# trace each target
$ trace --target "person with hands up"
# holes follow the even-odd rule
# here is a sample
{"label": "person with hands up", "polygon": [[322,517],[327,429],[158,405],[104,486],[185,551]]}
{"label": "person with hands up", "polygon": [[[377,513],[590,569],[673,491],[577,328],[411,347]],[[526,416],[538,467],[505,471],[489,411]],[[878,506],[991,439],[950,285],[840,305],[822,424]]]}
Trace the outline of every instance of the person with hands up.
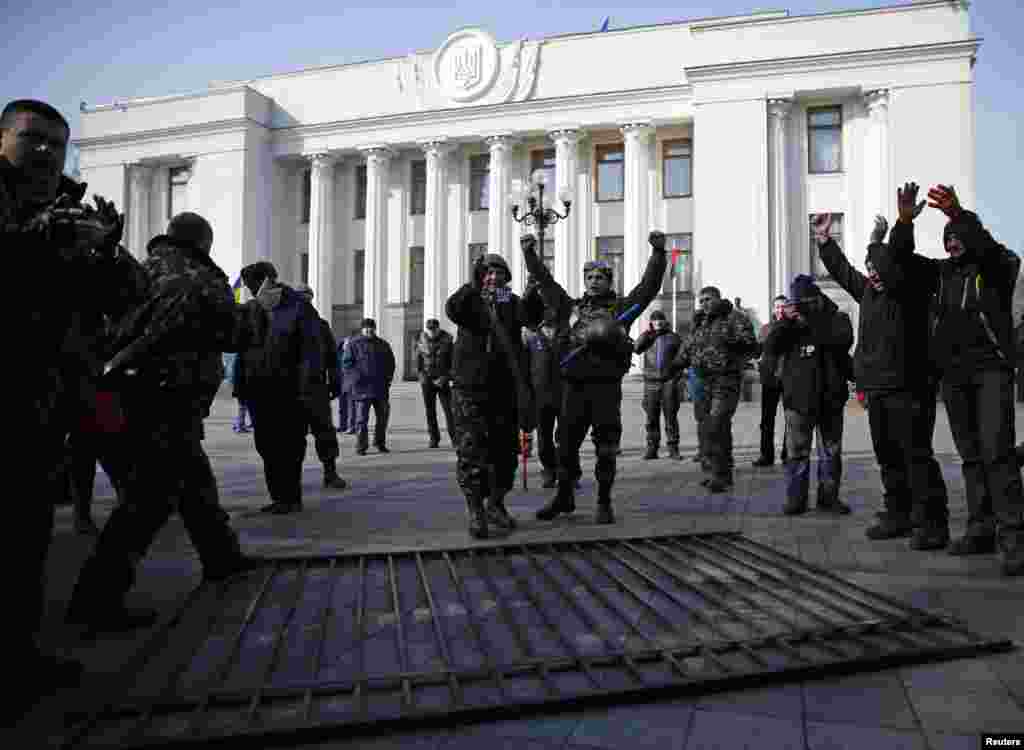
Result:
{"label": "person with hands up", "polygon": [[[918,201],[919,185],[910,181],[898,190],[899,217],[890,234],[890,251],[875,264],[881,281],[890,286],[903,280],[934,300],[930,324],[929,361],[942,381],[942,394],[955,444],[960,455],[969,515],[966,533],[947,548],[952,555],[990,554],[998,551],[1004,576],[1017,576],[1024,573],[1024,491],[1015,455],[1015,410],[1013,400],[1015,349],[1012,316],[1012,297],[1022,260],[991,236],[975,213],[963,208],[953,186],[938,184],[927,190],[927,201]],[[944,214],[947,220],[942,235],[947,258],[931,258],[915,253],[914,221],[927,206]]]}

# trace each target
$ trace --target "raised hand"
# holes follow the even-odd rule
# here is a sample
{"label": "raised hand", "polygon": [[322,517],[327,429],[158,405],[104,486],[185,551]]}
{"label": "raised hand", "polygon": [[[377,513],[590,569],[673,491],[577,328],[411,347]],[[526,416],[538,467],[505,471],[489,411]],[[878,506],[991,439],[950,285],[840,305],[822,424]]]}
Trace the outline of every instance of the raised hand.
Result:
{"label": "raised hand", "polygon": [[899,220],[904,223],[910,223],[919,216],[926,204],[926,200],[917,201],[919,186],[914,182],[906,182],[903,188],[897,188],[897,199],[899,215]]}
{"label": "raised hand", "polygon": [[533,234],[523,234],[520,238],[521,249],[525,252],[531,250],[536,251],[536,239]]}
{"label": "raised hand", "polygon": [[953,186],[937,185],[929,189],[928,194],[928,206],[941,210],[949,219],[954,220],[958,218],[962,210],[958,198],[955,193]]}
{"label": "raised hand", "polygon": [[875,223],[871,235],[871,244],[881,244],[884,240],[888,231],[888,223],[885,217],[878,214],[875,219]]}
{"label": "raised hand", "polygon": [[664,251],[666,246],[666,237],[664,233],[657,230],[655,230],[650,232],[648,240],[654,250]]}
{"label": "raised hand", "polygon": [[819,244],[823,244],[828,240],[834,216],[830,213],[815,214],[811,221],[811,227],[816,239]]}
{"label": "raised hand", "polygon": [[479,255],[474,262],[472,272],[472,284],[478,289],[482,287],[487,270],[483,255]]}

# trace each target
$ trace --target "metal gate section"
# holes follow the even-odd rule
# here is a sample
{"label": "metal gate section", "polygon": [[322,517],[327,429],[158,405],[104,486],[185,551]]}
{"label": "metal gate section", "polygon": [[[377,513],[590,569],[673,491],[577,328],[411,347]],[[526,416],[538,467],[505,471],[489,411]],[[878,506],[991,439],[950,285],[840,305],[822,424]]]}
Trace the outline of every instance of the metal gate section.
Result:
{"label": "metal gate section", "polygon": [[740,535],[728,533],[324,558],[281,560],[239,581],[198,589],[179,614],[141,653],[130,693],[80,721],[65,747],[151,747],[236,739],[251,747],[254,737],[299,739],[306,733],[329,736],[332,729],[374,731],[387,724],[520,712],[583,699],[622,699],[660,689],[695,692],[754,684],[764,678],[804,678],[842,670],[871,669],[1012,647],[1011,642],[981,639],[958,623],[864,589]]}

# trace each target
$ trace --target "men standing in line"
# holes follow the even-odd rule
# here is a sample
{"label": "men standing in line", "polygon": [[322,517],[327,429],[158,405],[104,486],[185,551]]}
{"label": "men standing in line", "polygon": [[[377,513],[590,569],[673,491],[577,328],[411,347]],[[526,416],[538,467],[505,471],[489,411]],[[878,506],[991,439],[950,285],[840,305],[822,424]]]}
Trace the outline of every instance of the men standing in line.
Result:
{"label": "men standing in line", "polygon": [[933,368],[927,364],[927,337],[931,297],[918,283],[891,275],[892,285],[884,284],[875,267],[890,250],[883,242],[889,226],[883,217],[877,217],[866,260],[867,276],[854,269],[837,243],[829,235],[831,214],[816,216],[813,227],[818,241],[819,256],[830,274],[860,305],[859,327],[854,362],[854,381],[866,397],[872,441],[884,488],[884,507],[877,522],[865,531],[871,540],[911,536],[910,548],[920,550],[944,549],[949,543],[947,488],[931,448],[936,416],[936,381]]}
{"label": "men standing in line", "polygon": [[[575,510],[575,481],[580,472],[579,451],[585,436],[590,428],[597,458],[595,471],[598,487],[596,523],[607,524],[614,523],[611,493],[616,474],[616,462],[622,431],[621,408],[623,378],[631,366],[633,350],[626,328],[653,300],[659,292],[667,265],[664,234],[653,230],[648,237],[652,252],[640,283],[627,295],[621,298],[612,287],[614,270],[605,261],[588,261],[583,267],[585,294],[574,300],[557,282],[537,254],[536,239],[529,235],[520,238],[527,269],[537,280],[539,294],[545,307],[555,312],[561,350],[568,353],[579,352],[562,367],[563,399],[559,420],[558,490],[550,502],[537,511],[537,519],[548,520]],[[634,316],[624,322],[618,320],[624,313]],[[574,312],[577,320],[570,328],[570,319]]]}
{"label": "men standing in line", "polygon": [[538,304],[529,306],[507,288],[512,276],[507,264],[499,254],[487,254],[478,258],[473,267],[471,282],[463,285],[448,298],[445,309],[450,320],[458,326],[453,358],[453,408],[457,424],[457,481],[467,501],[470,536],[478,539],[489,538],[491,526],[502,532],[511,531],[516,525],[504,504],[504,498],[514,485],[519,449],[518,432],[533,430],[533,416],[522,359],[522,327],[540,322],[544,309]]}
{"label": "men standing in line", "polygon": [[[759,340],[762,346],[762,355],[758,364],[761,392],[760,451],[758,459],[753,462],[754,467],[767,467],[774,465],[775,449],[775,430],[776,416],[782,393],[780,377],[780,363],[778,359],[763,352],[763,344],[771,328],[771,323],[766,323],[761,328]],[[781,320],[787,298],[783,295],[778,295],[773,301],[772,322]],[[784,440],[779,458],[784,465],[787,457]]]}
{"label": "men standing in line", "polygon": [[114,509],[81,572],[68,606],[67,621],[97,630],[121,630],[151,625],[157,613],[125,609],[123,600],[134,581],[136,567],[175,508],[175,497],[191,541],[198,551],[206,580],[222,580],[248,568],[253,564],[242,555],[238,539],[219,500],[216,480],[203,445],[203,423],[211,401],[211,383],[219,386],[223,376],[222,351],[232,348],[236,332],[236,305],[226,275],[209,257],[214,235],[208,223],[198,214],[182,213],[171,219],[166,233],[151,240],[144,266],[149,283],[145,303],[126,318],[113,347],[118,351],[104,369],[108,377],[121,379],[131,465],[124,489],[124,502]]}
{"label": "men standing in line", "polygon": [[437,401],[440,400],[446,423],[446,428],[453,446],[457,444],[451,402],[451,382],[453,337],[441,328],[439,320],[432,318],[426,322],[425,331],[421,333],[417,346],[416,361],[416,368],[421,388],[427,421],[430,448],[438,448],[440,443],[440,433],[437,415]]}
{"label": "men standing in line", "polygon": [[679,430],[678,413],[680,405],[678,377],[679,373],[673,370],[672,365],[681,344],[680,336],[670,329],[665,314],[659,309],[650,314],[650,328],[639,336],[634,347],[635,353],[644,355],[643,373],[644,391],[642,405],[646,415],[646,450],[644,458],[649,460],[658,458],[661,438],[661,420],[664,415],[668,458],[679,460]]}
{"label": "men standing in line", "polygon": [[678,352],[673,366],[676,371],[694,366],[703,381],[704,401],[703,438],[711,476],[702,483],[713,493],[725,492],[733,487],[732,420],[738,405],[743,372],[750,357],[758,353],[759,348],[750,319],[723,298],[718,287],[708,286],[701,290],[698,299],[705,317],[702,323]]}
{"label": "men standing in line", "polygon": [[525,347],[527,366],[535,398],[537,413],[537,450],[542,469],[542,487],[548,489],[557,487],[558,458],[556,451],[555,432],[562,400],[562,385],[559,361],[561,353],[556,336],[556,318],[552,312],[546,311],[543,322],[536,332],[527,335]]}
{"label": "men standing in line", "polygon": [[318,315],[313,307],[290,287],[278,282],[276,268],[269,262],[261,261],[242,268],[243,282],[255,298],[243,305],[242,339],[239,344],[242,363],[235,387],[238,397],[248,403],[254,429],[255,447],[263,460],[266,482],[272,502],[261,509],[264,513],[289,514],[302,510],[302,464],[305,456],[308,426],[305,396],[307,387],[314,373],[323,372],[323,347]]}
{"label": "men standing in line", "polygon": [[379,453],[388,453],[386,439],[390,408],[389,393],[397,364],[390,344],[376,334],[376,321],[370,318],[364,318],[361,325],[361,335],[349,340],[347,349],[343,355],[343,370],[351,371],[353,379],[349,396],[355,403],[355,428],[357,439],[356,453],[361,456],[366,455],[368,448],[368,426],[370,407],[374,409],[375,419],[374,444]]}
{"label": "men standing in line", "polygon": [[849,350],[853,342],[852,325],[848,315],[839,311],[835,303],[824,295],[809,275],[798,275],[791,283],[789,301],[784,308],[782,319],[773,323],[763,348],[770,356],[782,358],[781,374],[785,412],[788,460],[786,464],[787,499],[783,510],[788,516],[807,512],[810,471],[810,452],[813,439],[817,433],[818,466],[817,509],[823,512],[840,515],[850,513],[850,508],[839,500],[842,465],[841,457],[844,409],[849,396],[847,375]]}
{"label": "men standing in line", "polygon": [[969,515],[966,535],[950,543],[951,555],[990,554],[998,549],[1003,575],[1014,576],[1024,574],[1024,493],[1015,454],[1014,364],[1016,360],[1012,318],[1012,298],[1021,263],[1021,258],[993,238],[974,213],[962,208],[952,186],[937,185],[928,191],[928,205],[942,211],[949,218],[942,237],[948,257],[940,260],[914,254],[913,220],[925,202],[916,203],[918,185],[909,182],[897,193],[900,216],[890,235],[890,252],[879,257],[875,264],[882,282],[889,287],[902,279],[921,288],[922,294],[936,294],[936,309],[930,342],[931,360],[942,378],[943,399],[958,452],[961,458]]}
{"label": "men standing in line", "polygon": [[[318,327],[321,346],[320,370],[310,372],[310,379],[301,398],[306,408],[308,429],[313,434],[316,453],[323,466],[323,488],[344,490],[349,485],[337,472],[337,461],[340,453],[337,435],[332,422],[330,402],[339,396],[340,384],[336,362],[336,344],[329,323],[318,315]],[[312,307],[313,291],[306,283],[296,286],[296,292]]]}

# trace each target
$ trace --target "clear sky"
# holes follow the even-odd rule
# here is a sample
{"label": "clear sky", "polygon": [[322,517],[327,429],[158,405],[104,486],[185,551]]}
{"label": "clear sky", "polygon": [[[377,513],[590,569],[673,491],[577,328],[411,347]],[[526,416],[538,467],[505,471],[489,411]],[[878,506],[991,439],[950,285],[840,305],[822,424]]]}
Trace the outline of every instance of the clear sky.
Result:
{"label": "clear sky", "polygon": [[[80,101],[97,104],[133,97],[154,96],[204,89],[211,81],[243,79],[315,66],[382,58],[435,49],[454,28],[470,25],[486,28],[501,42],[598,29],[607,15],[613,28],[703,17],[743,14],[758,10],[786,10],[798,14],[896,4],[869,0],[794,0],[759,6],[758,0],[727,0],[692,2],[640,0],[634,4],[530,1],[503,3],[457,0],[440,9],[380,0],[355,4],[318,0],[230,3],[223,0],[183,0],[162,4],[123,0],[76,3],[9,0],[3,15],[5,39],[0,49],[0,94],[4,100],[27,97],[47,100],[63,112],[77,132]],[[1021,127],[1024,121],[1024,4],[1021,0],[977,0],[970,9],[972,31],[984,39],[976,65],[977,203],[976,209],[997,238],[1018,252],[1024,251],[1024,221],[1018,177],[1024,173]]]}

